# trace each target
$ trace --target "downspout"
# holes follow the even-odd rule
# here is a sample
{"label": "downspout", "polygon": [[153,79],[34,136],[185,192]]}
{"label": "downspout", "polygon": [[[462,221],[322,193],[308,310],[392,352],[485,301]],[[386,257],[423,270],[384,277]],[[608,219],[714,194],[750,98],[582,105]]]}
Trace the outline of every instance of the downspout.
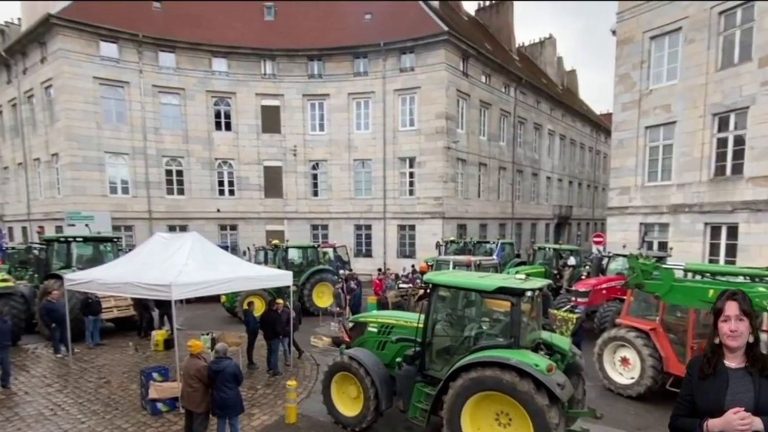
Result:
{"label": "downspout", "polygon": [[382,156],[383,188],[382,186],[383,198],[383,265],[383,269],[387,269],[387,258],[388,254],[387,241],[387,167],[387,120],[386,97],[386,71],[387,55],[384,47],[384,43],[380,41],[380,50],[382,57],[382,77],[381,81],[382,91],[382,117],[383,121],[382,128]]}
{"label": "downspout", "polygon": [[[517,172],[515,163],[516,157],[516,147],[518,131],[517,124],[517,117],[516,113],[517,111],[518,91],[519,87],[525,80],[523,79],[521,83],[516,84],[514,88],[514,94],[512,118],[510,122],[513,129],[513,140],[511,144],[512,152],[512,162],[511,171],[512,184],[510,185],[511,191],[510,195],[511,201],[511,220],[510,225],[511,240],[515,241],[515,224],[514,220],[515,214],[515,191],[517,179],[516,176],[516,172]],[[517,245],[516,243],[517,252],[521,252],[522,245]],[[522,238],[522,234],[521,232],[520,238]]]}
{"label": "downspout", "polygon": [[31,196],[29,184],[29,168],[26,144],[26,138],[24,124],[24,109],[21,90],[20,76],[17,62],[12,60],[5,54],[4,49],[0,53],[10,63],[15,71],[16,84],[17,90],[17,117],[16,119],[19,130],[21,142],[23,163],[24,167],[25,186],[26,206],[26,214],[28,230],[28,241],[34,241],[34,233],[31,222]]}
{"label": "downspout", "polygon": [[149,157],[146,117],[144,82],[144,76],[142,48],[143,34],[139,34],[139,42],[137,50],[138,54],[139,76],[140,103],[142,130],[142,136],[144,151],[144,159],[145,179],[147,202],[147,208],[150,236],[154,233],[153,225],[153,219],[151,193],[149,169],[149,165],[148,161]]}

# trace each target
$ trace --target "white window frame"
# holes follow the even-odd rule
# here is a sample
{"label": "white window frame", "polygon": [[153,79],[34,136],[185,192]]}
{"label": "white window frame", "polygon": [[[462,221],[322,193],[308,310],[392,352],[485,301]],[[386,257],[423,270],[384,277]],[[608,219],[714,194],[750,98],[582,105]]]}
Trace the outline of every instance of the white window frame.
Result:
{"label": "white window frame", "polygon": [[119,61],[120,57],[120,52],[119,45],[117,42],[109,40],[99,40],[99,52],[101,59],[106,60],[115,61]]}
{"label": "white window frame", "polygon": [[508,199],[507,194],[506,181],[506,177],[507,167],[498,167],[497,194],[497,199],[500,201],[505,201]]}
{"label": "white window frame", "polygon": [[36,108],[35,109],[36,102],[34,94],[27,94],[26,97],[26,101],[27,111],[29,118],[30,123],[29,126],[31,131],[36,131],[37,127]]}
{"label": "white window frame", "polygon": [[354,133],[370,133],[372,130],[372,100],[369,96],[365,98],[357,98],[353,99],[354,115]]}
{"label": "white window frame", "polygon": [[[649,87],[651,89],[677,83],[679,79],[680,72],[683,34],[681,29],[677,29],[654,37],[650,40],[651,49],[649,63]],[[660,72],[662,76],[658,81],[654,78],[656,72]],[[677,58],[673,65],[671,62],[674,53]],[[657,49],[657,41],[664,46]],[[672,40],[675,36],[677,40],[676,45]]]}
{"label": "white window frame", "polygon": [[310,161],[309,168],[309,190],[311,199],[327,199],[329,196],[329,185],[328,162],[324,160],[316,160]]}
{"label": "white window frame", "polygon": [[161,129],[178,131],[184,129],[184,121],[181,94],[176,92],[169,92],[164,91],[158,92],[158,96],[160,107],[159,118],[160,116],[160,125]]}
{"label": "white window frame", "polygon": [[[758,40],[755,36],[756,30],[755,22],[757,21],[756,16],[757,9],[755,2],[746,2],[734,8],[729,9],[720,13],[718,22],[719,38],[719,70],[723,70],[743,64],[751,62],[754,56],[755,41]],[[751,29],[752,33],[752,40],[750,46],[750,56],[739,62],[742,35],[746,29]],[[735,33],[733,59],[733,63],[729,65],[724,65],[725,56],[724,55],[724,41],[727,36]],[[724,30],[725,24],[725,17],[734,12],[736,13],[736,26],[726,31]],[[752,8],[753,20],[747,23],[742,23],[744,9]]]}
{"label": "white window frame", "polygon": [[176,61],[176,55],[174,51],[170,50],[158,50],[158,64],[159,68],[167,70],[175,70],[177,66]]}
{"label": "white window frame", "polygon": [[[706,224],[706,262],[714,264],[725,264],[736,265],[738,258],[738,246],[739,242],[738,238],[739,234],[739,224],[730,223],[724,224],[713,223],[713,224]],[[726,255],[726,246],[730,244],[736,244],[736,256],[732,258],[728,258]],[[733,227],[736,227],[736,241],[731,241],[727,240],[727,235],[728,229]],[[715,227],[720,228],[720,234],[719,239],[712,240],[712,229]],[[712,256],[712,249],[713,243],[719,243],[719,249],[717,252],[717,256]],[[716,262],[713,262],[712,258],[716,258]]]}
{"label": "white window frame", "polygon": [[41,199],[45,198],[45,188],[43,168],[42,162],[40,158],[35,158],[34,161],[36,176],[38,198]]}
{"label": "white window frame", "polygon": [[[186,197],[185,174],[184,159],[177,157],[163,157],[164,188],[166,197],[171,198]],[[171,193],[169,193],[169,180],[171,183]]]}
{"label": "white window frame", "polygon": [[[224,96],[217,96],[212,98],[213,121],[214,131],[217,132],[234,132],[234,119],[233,98]],[[216,123],[220,122],[220,129],[216,129]],[[229,114],[229,118],[227,119],[227,113]]]}
{"label": "white window frame", "polygon": [[[646,151],[646,161],[645,178],[646,184],[668,184],[672,182],[674,170],[674,138],[676,130],[676,123],[665,123],[667,124],[656,125],[648,127],[646,133],[647,146]],[[665,149],[670,149],[669,162],[670,167],[669,172],[669,179],[663,180],[663,162],[665,158],[664,153]],[[651,150],[658,148],[658,156],[655,163],[656,173],[656,177],[652,179],[650,167],[652,167],[651,154]],[[651,132],[656,129],[659,129],[659,140],[651,142]],[[667,137],[665,133],[671,127],[671,137]]]}
{"label": "white window frame", "polygon": [[417,180],[416,175],[416,157],[401,157],[399,160],[399,194],[400,198],[411,198],[416,197]]}
{"label": "white window frame", "polygon": [[55,191],[56,197],[62,197],[62,183],[61,174],[60,157],[58,153],[51,154],[51,162],[54,173]]}
{"label": "white window frame", "polygon": [[211,57],[211,70],[216,74],[220,74],[224,75],[228,74],[229,70],[228,65],[228,59],[223,56],[215,56],[215,55]]}
{"label": "white window frame", "polygon": [[479,138],[483,140],[487,140],[488,136],[488,119],[489,107],[481,105],[479,113]]}
{"label": "white window frame", "polygon": [[531,194],[530,198],[532,203],[537,204],[539,201],[539,177],[538,173],[531,173]]}
{"label": "white window frame", "polygon": [[277,61],[273,58],[265,57],[261,59],[261,73],[262,77],[269,78],[273,78],[277,76]]}
{"label": "white window frame", "polygon": [[399,131],[416,130],[418,127],[418,95],[415,93],[399,94]]}
{"label": "white window frame", "polygon": [[466,187],[465,180],[466,168],[467,160],[459,158],[457,160],[456,176],[457,198],[462,199],[466,199]]}
{"label": "white window frame", "polygon": [[491,74],[487,72],[481,72],[481,81],[483,84],[490,85],[491,81]]}
{"label": "white window frame", "polygon": [[523,190],[523,186],[524,170],[517,170],[515,178],[515,193],[514,202],[518,202],[522,201]]}
{"label": "white window frame", "polygon": [[264,20],[267,21],[274,21],[276,16],[276,8],[274,4],[274,3],[269,2],[271,3],[264,3]]}
{"label": "white window frame", "polygon": [[128,124],[129,113],[126,95],[126,90],[125,86],[101,83],[100,86],[100,94],[102,117],[104,124],[110,126],[123,126]]}
{"label": "white window frame", "polygon": [[553,159],[554,149],[555,145],[556,135],[555,131],[550,129],[548,132],[547,156],[549,159]]}
{"label": "white window frame", "polygon": [[478,172],[477,195],[477,199],[485,199],[487,195],[487,183],[488,169],[488,165],[484,163],[478,163]]}
{"label": "white window frame", "polygon": [[354,224],[354,248],[353,250],[355,258],[373,258],[372,245],[372,224]]}
{"label": "white window frame", "polygon": [[402,51],[400,57],[400,71],[403,72],[411,71],[415,70],[415,51],[413,50]]}
{"label": "white window frame", "polygon": [[373,195],[373,176],[372,159],[357,159],[353,161],[353,192],[355,198],[371,198]]}
{"label": "white window frame", "polygon": [[310,238],[312,243],[316,245],[330,242],[329,228],[329,224],[310,224]]}
{"label": "white window frame", "polygon": [[466,113],[467,99],[463,97],[457,97],[457,132],[462,133],[466,133]]}
{"label": "white window frame", "polygon": [[[55,123],[56,119],[54,101],[55,95],[54,88],[52,84],[44,85],[44,91],[45,105],[48,123],[49,125],[53,125]],[[0,132],[1,133],[5,132]]]}
{"label": "white window frame", "polygon": [[325,99],[313,99],[307,101],[308,113],[308,129],[310,135],[325,135],[327,132],[327,105]]}
{"label": "white window frame", "polygon": [[517,149],[522,150],[524,142],[524,133],[526,122],[521,119],[517,119],[516,136],[516,145]]}
{"label": "white window frame", "polygon": [[319,57],[311,57],[313,58],[308,58],[307,63],[307,73],[309,78],[322,78],[324,75],[324,60]]}
{"label": "white window frame", "polygon": [[353,76],[366,76],[369,74],[370,66],[368,55],[364,54],[360,54],[353,57]]}
{"label": "white window frame", "polygon": [[135,230],[133,225],[113,225],[112,228],[113,234],[121,236],[121,248],[124,250],[132,250],[135,246]]}
{"label": "white window frame", "polygon": [[[736,175],[744,175],[744,171],[746,166],[747,156],[746,154],[748,145],[747,140],[747,136],[749,120],[749,109],[742,109],[715,115],[714,122],[714,134],[712,151],[713,153],[711,164],[711,175],[713,178],[720,177],[728,177]],[[735,137],[743,134],[744,148],[744,157],[741,162],[742,166],[742,174],[733,174]],[[716,163],[718,151],[717,146],[718,138],[727,138],[727,146],[726,150],[727,153],[725,165],[726,169],[725,174],[717,176],[716,171],[718,164]],[[728,117],[728,131],[718,132],[719,119],[723,117]],[[739,113],[744,113],[744,120],[745,124],[743,129],[736,129],[736,118]]]}
{"label": "white window frame", "polygon": [[415,259],[417,251],[416,250],[417,241],[416,234],[416,224],[401,224],[397,226],[398,235],[397,252],[397,259]]}
{"label": "white window frame", "polygon": [[[218,227],[219,241],[219,245],[223,245],[227,246],[230,253],[233,253],[232,248],[234,246],[239,249],[239,228],[237,224],[219,224]],[[239,255],[239,250],[238,250],[234,251],[236,255]]]}
{"label": "white window frame", "polygon": [[533,149],[533,152],[534,156],[538,157],[539,153],[540,146],[541,130],[542,129],[540,125],[534,125]]}
{"label": "white window frame", "polygon": [[[105,164],[106,170],[108,195],[112,197],[131,197],[132,188],[132,184],[130,172],[130,161],[128,155],[116,153],[106,153],[105,158]],[[115,183],[116,191],[113,193],[110,185],[112,177],[118,181]]]}
{"label": "white window frame", "polygon": [[499,131],[499,144],[506,147],[508,135],[508,129],[509,115],[505,114],[500,114]]}
{"label": "white window frame", "polygon": [[545,204],[549,204],[552,200],[552,177],[548,175],[545,179]]}
{"label": "white window frame", "polygon": [[[228,159],[218,159],[215,161],[216,183],[216,196],[219,198],[233,198],[237,196],[237,191],[236,168],[234,160]],[[224,182],[222,187],[220,184],[222,180]]]}

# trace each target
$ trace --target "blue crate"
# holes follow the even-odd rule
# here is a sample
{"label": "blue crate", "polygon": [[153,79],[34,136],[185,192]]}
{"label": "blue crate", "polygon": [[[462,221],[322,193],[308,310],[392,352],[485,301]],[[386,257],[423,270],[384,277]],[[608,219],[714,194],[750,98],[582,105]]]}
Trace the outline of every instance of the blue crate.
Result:
{"label": "blue crate", "polygon": [[177,411],[179,408],[179,398],[171,398],[173,399],[157,400],[142,400],[142,404],[150,415],[155,416],[161,415],[170,412]]}
{"label": "blue crate", "polygon": [[142,403],[142,408],[145,408],[145,402],[144,402],[148,395],[149,385],[150,382],[163,382],[170,381],[170,370],[167,366],[157,365],[144,368],[140,370],[140,381],[139,385],[140,389],[140,396]]}

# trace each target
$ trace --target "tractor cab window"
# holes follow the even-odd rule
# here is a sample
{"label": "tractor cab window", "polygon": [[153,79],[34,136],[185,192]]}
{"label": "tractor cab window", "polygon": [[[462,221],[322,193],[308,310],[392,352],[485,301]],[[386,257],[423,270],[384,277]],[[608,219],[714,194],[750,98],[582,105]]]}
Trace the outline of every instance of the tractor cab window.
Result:
{"label": "tractor cab window", "polygon": [[503,345],[514,343],[511,320],[513,300],[484,295],[477,292],[457,290],[439,287],[433,293],[431,298],[432,302],[427,340],[427,370],[436,376],[442,376],[460,359],[470,353],[480,345]]}
{"label": "tractor cab window", "polygon": [[436,261],[433,267],[433,270],[437,271],[446,270],[450,270],[451,268],[451,262],[449,261],[443,261],[439,260],[437,261]]}
{"label": "tractor cab window", "polygon": [[351,262],[348,250],[346,246],[337,246],[336,245],[335,250],[337,257],[341,260],[341,264],[343,264],[345,268],[349,268]]}
{"label": "tractor cab window", "polygon": [[323,265],[332,266],[333,266],[334,258],[334,253],[332,248],[322,248],[324,249],[320,249],[320,251],[321,261]]}
{"label": "tractor cab window", "polygon": [[490,257],[494,256],[495,248],[493,243],[476,243],[474,246],[472,255],[475,256]]}
{"label": "tractor cab window", "polygon": [[628,310],[630,316],[647,320],[654,321],[658,318],[659,302],[653,295],[639,290],[632,290],[632,297],[630,306]]}
{"label": "tractor cab window", "polygon": [[286,247],[287,255],[286,270],[300,270],[319,264],[320,260],[318,248],[313,247]]}
{"label": "tractor cab window", "polygon": [[627,257],[623,256],[615,256],[609,259],[608,264],[606,271],[606,276],[625,275],[629,275],[629,263]]}
{"label": "tractor cab window", "polygon": [[502,243],[499,247],[496,256],[500,263],[505,263],[510,260],[514,258],[516,252],[512,243]]}
{"label": "tractor cab window", "polygon": [[450,242],[445,245],[445,249],[443,255],[466,255],[467,249],[465,242]]}
{"label": "tractor cab window", "polygon": [[70,267],[70,254],[69,245],[66,243],[51,243],[48,247],[48,255],[50,259],[51,266],[50,271],[54,272],[60,270]]}
{"label": "tractor cab window", "polygon": [[554,260],[554,250],[547,248],[541,248],[536,250],[534,258],[534,264],[544,265],[547,266],[551,266]]}
{"label": "tractor cab window", "polygon": [[499,267],[498,264],[481,264],[480,266],[479,264],[477,271],[487,273],[500,273]]}
{"label": "tractor cab window", "polygon": [[89,242],[83,243],[73,243],[73,261],[76,268],[81,270],[88,269],[99,266],[107,262],[112,261],[118,257],[117,243]]}

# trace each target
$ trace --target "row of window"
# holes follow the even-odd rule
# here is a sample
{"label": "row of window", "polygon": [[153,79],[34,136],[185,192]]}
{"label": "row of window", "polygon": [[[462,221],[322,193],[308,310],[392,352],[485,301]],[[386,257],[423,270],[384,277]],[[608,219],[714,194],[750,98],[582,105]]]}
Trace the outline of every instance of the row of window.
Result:
{"label": "row of window", "polygon": [[[744,174],[746,158],[748,109],[743,109],[714,116],[713,153],[710,172],[712,177],[740,176]],[[646,131],[647,147],[645,180],[647,184],[653,184],[668,183],[673,181],[673,173],[674,147],[676,128],[676,123],[649,126]]]}
{"label": "row of window", "polygon": [[[23,112],[27,121],[26,128],[27,133],[32,133],[37,132],[40,125],[39,115],[34,90],[30,89],[24,95],[25,102]],[[42,84],[43,104],[42,108],[43,120],[49,127],[56,121],[54,101],[54,92],[53,85],[48,82]],[[14,98],[7,103],[10,111],[8,117],[8,133],[11,138],[18,138],[21,132],[20,127],[21,121],[18,101]],[[0,139],[6,139],[6,131],[5,118],[2,107],[0,107]]]}
{"label": "row of window", "polygon": [[[737,262],[737,258],[739,235],[739,224],[715,224],[706,224],[706,244],[707,262],[713,264],[728,264],[735,265]],[[670,225],[666,223],[647,223],[645,224],[640,224],[640,230],[641,242],[646,250],[665,252],[669,252]]]}
{"label": "row of window", "polygon": [[[591,146],[587,146],[583,143],[579,143],[578,153],[576,140],[570,139],[570,151],[566,144],[567,138],[563,133],[558,136],[554,130],[548,128],[546,148],[546,157],[553,160],[558,159],[562,162],[573,162],[573,166],[585,170],[594,170],[599,173],[607,174],[608,168],[608,155]],[[479,124],[478,135],[481,140],[489,140],[489,113],[491,109],[490,105],[480,103],[478,118]],[[457,133],[467,133],[467,115],[468,97],[460,95],[457,99]],[[533,123],[533,136],[530,151],[536,158],[543,156],[542,141],[542,124]],[[508,128],[510,117],[508,112],[501,110],[498,122],[498,139],[500,145],[506,145],[508,138]],[[526,118],[518,117],[514,139],[517,150],[523,151],[527,126]]]}
{"label": "row of window", "polygon": [[[718,65],[719,70],[723,70],[752,61],[755,36],[755,2],[748,2],[723,12],[719,16],[719,52]],[[683,41],[682,29],[675,30],[650,38],[650,49],[649,87],[652,88],[676,83],[680,77]]]}
{"label": "row of window", "polygon": [[[111,40],[99,40],[99,51],[102,61],[120,62],[120,47],[117,41]],[[314,56],[306,58],[307,68],[307,77],[311,79],[319,79],[326,76],[325,60],[320,56]],[[175,70],[177,66],[176,55],[172,49],[159,49],[157,53],[158,65],[161,70]],[[367,54],[361,53],[352,56],[352,67],[354,76],[367,76],[370,71],[370,62]],[[210,71],[216,75],[228,75],[230,71],[228,58],[224,55],[212,55],[210,61]],[[276,78],[278,74],[278,63],[275,57],[262,57],[260,63],[261,68],[260,73],[263,78]],[[414,71],[416,66],[416,58],[414,49],[407,49],[400,52],[400,72],[407,72]]]}

